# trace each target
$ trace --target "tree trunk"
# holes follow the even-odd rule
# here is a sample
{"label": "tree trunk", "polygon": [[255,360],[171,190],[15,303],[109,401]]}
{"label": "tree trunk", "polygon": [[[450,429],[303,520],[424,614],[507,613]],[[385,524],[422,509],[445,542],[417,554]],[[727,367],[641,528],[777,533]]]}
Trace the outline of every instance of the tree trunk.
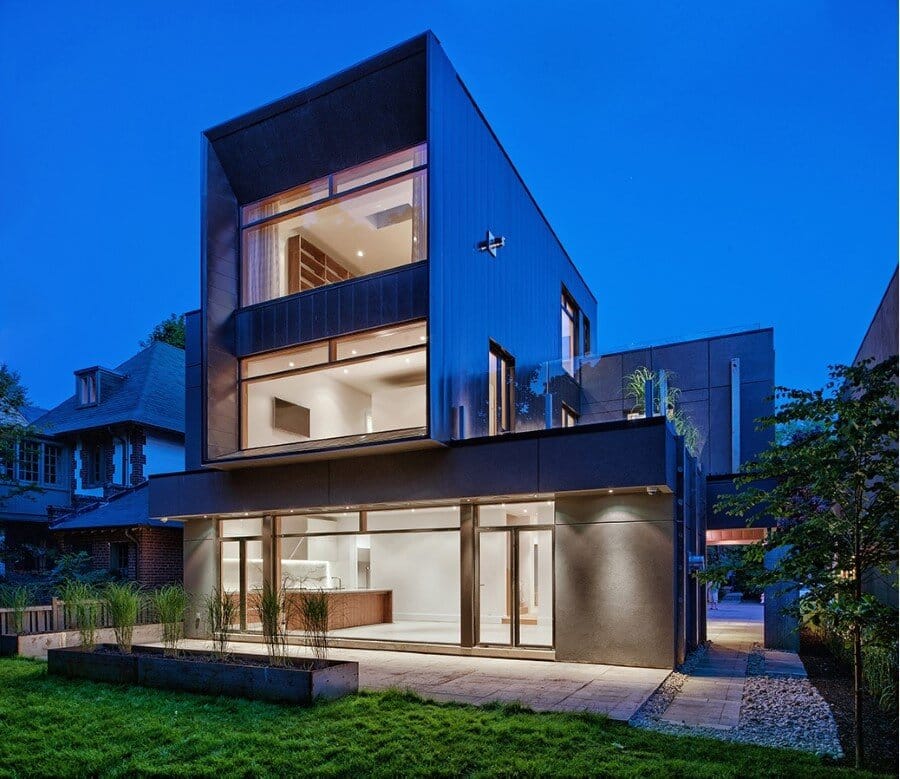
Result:
{"label": "tree trunk", "polygon": [[862,645],[860,628],[858,624],[853,630],[854,658],[853,666],[854,678],[854,704],[855,768],[862,769],[864,757],[863,752],[863,674]]}
{"label": "tree trunk", "polygon": [[[863,670],[862,647],[862,626],[858,618],[853,624],[853,645],[854,659],[853,663],[854,681],[854,718],[855,752],[855,767],[861,770],[864,758],[863,735]],[[863,592],[861,557],[861,534],[858,520],[855,525],[854,540],[855,551],[854,560],[854,591],[857,607],[861,603]]]}

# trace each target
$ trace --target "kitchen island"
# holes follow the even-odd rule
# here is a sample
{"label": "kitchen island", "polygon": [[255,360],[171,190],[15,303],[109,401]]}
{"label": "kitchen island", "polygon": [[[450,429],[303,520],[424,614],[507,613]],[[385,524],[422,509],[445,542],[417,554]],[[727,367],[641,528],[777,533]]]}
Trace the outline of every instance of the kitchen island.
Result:
{"label": "kitchen island", "polygon": [[[321,591],[329,599],[329,614],[328,631],[367,625],[389,623],[393,622],[392,590],[378,589],[326,589]],[[303,630],[298,608],[300,595],[300,591],[296,589],[288,589],[285,595],[288,615],[287,630]]]}

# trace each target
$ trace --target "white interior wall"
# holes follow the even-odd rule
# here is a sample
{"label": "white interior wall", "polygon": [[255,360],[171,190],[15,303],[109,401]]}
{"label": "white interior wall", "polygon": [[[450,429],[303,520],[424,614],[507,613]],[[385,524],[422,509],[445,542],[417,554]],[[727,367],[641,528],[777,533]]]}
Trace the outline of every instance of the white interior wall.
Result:
{"label": "white interior wall", "polygon": [[426,426],[425,388],[423,384],[416,386],[381,390],[372,394],[372,413],[375,432]]}
{"label": "white interior wall", "polygon": [[371,589],[389,589],[393,591],[394,620],[427,620],[452,622],[460,620],[460,537],[457,531],[396,534],[371,534],[370,539]]}
{"label": "white interior wall", "polygon": [[288,379],[247,385],[247,448],[282,444],[305,440],[293,433],[274,429],[272,425],[272,398],[276,396],[310,409],[310,439],[315,440],[332,438],[365,432],[365,416],[372,403],[371,397],[325,375],[318,373],[307,375],[303,381]]}

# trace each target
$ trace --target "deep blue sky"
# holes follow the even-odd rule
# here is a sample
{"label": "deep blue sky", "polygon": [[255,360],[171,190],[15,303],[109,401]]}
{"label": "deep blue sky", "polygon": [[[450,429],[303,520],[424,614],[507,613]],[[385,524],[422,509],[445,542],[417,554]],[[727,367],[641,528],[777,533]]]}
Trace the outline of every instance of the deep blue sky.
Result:
{"label": "deep blue sky", "polygon": [[35,402],[52,406],[72,391],[71,371],[94,364],[115,365],[137,350],[139,340],[166,314],[198,307],[199,131],[304,86],[431,27],[435,32],[598,298],[601,350],[759,323],[776,327],[778,382],[804,386],[821,382],[827,362],[851,360],[897,261],[897,12],[894,0],[814,2],[513,2],[209,2],[85,3],[3,0],[0,9],[0,359],[21,372]]}

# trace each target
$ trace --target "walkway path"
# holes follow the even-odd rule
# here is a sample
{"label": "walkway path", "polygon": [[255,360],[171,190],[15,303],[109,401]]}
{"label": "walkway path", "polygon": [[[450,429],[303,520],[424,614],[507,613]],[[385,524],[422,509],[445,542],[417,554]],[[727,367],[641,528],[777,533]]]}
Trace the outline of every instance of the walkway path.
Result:
{"label": "walkway path", "polygon": [[[473,657],[374,650],[331,649],[329,658],[359,661],[360,688],[368,690],[407,689],[431,700],[460,702],[480,705],[496,701],[517,702],[536,711],[555,711],[603,713],[616,720],[628,721],[653,693],[669,674],[668,670],[529,660]],[[265,655],[266,649],[262,643],[241,643],[230,644],[230,651]],[[209,649],[209,643],[201,640],[187,640],[182,643],[185,648]],[[291,654],[304,655],[309,651],[304,647],[290,646]]]}
{"label": "walkway path", "polygon": [[[679,692],[661,716],[662,721],[683,725],[726,730],[738,727],[751,647],[755,643],[763,643],[763,608],[761,604],[739,603],[722,603],[717,611],[708,611],[708,636],[711,643],[706,655],[690,673]],[[767,652],[765,658],[766,672],[806,677],[802,662],[794,652]]]}

